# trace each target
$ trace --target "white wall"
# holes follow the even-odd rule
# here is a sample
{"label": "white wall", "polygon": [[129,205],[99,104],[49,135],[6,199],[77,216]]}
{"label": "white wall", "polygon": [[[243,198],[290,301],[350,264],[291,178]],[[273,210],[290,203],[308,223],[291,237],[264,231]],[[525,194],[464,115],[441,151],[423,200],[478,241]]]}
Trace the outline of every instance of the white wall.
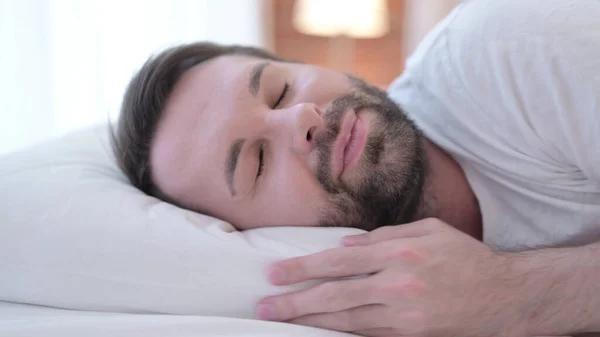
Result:
{"label": "white wall", "polygon": [[12,151],[60,134],[117,117],[122,95],[131,76],[152,53],[177,43],[201,40],[262,46],[267,44],[263,18],[262,0],[0,0],[0,153]]}

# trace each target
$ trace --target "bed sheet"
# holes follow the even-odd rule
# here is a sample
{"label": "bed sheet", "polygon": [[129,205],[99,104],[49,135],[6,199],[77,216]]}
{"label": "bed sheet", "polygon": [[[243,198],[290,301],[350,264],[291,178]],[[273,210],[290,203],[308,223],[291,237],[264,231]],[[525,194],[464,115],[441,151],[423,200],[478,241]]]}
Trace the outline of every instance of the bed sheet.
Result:
{"label": "bed sheet", "polygon": [[100,312],[78,311],[12,303],[0,301],[0,336],[5,337],[152,337],[199,337],[210,336],[239,337],[267,337],[271,336],[286,337],[352,337],[353,335],[301,326],[275,322],[268,322],[256,320],[219,317],[151,314],[131,314]]}

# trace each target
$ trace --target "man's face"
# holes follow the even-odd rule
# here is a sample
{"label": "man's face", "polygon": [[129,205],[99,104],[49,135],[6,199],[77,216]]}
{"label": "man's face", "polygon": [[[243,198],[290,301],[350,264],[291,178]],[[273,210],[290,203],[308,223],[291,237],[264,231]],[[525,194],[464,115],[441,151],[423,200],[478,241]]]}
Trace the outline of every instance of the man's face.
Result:
{"label": "man's face", "polygon": [[222,56],[196,66],[185,73],[171,93],[152,144],[151,163],[153,180],[163,193],[180,205],[227,221],[241,229],[275,226],[342,226],[363,228],[369,230],[410,220],[421,195],[424,170],[424,161],[419,133],[398,107],[381,91],[359,80],[337,72],[309,65],[271,61],[243,56]]}

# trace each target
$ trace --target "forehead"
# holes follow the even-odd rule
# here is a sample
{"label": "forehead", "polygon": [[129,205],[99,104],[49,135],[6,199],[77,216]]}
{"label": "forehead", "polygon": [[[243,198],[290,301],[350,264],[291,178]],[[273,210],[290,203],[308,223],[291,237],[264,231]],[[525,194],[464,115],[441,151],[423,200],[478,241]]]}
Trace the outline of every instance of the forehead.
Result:
{"label": "forehead", "polygon": [[[222,56],[197,65],[186,72],[176,84],[169,98],[158,126],[151,149],[151,165],[153,169],[153,178],[158,186],[168,195],[177,199],[186,200],[198,189],[213,190],[220,187],[224,162],[221,154],[226,153],[229,143],[236,136],[235,118],[232,118],[239,109],[246,107],[253,97],[248,90],[248,85],[251,69],[258,63],[264,62],[264,60],[245,56]],[[197,179],[198,175],[209,177],[211,179]],[[197,184],[208,184],[212,186],[197,186]]]}

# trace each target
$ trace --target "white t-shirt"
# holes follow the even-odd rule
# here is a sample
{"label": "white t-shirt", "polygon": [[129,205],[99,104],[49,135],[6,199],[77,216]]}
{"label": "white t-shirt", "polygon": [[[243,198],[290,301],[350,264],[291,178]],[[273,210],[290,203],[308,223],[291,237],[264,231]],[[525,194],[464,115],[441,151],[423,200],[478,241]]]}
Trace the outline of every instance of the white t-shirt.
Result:
{"label": "white t-shirt", "polygon": [[390,97],[400,104],[422,129],[428,137],[452,155],[462,167],[479,201],[483,217],[485,242],[505,249],[516,250],[553,245],[578,245],[600,240],[600,0],[478,0],[462,4],[431,32],[407,62],[406,70],[389,88]]}

